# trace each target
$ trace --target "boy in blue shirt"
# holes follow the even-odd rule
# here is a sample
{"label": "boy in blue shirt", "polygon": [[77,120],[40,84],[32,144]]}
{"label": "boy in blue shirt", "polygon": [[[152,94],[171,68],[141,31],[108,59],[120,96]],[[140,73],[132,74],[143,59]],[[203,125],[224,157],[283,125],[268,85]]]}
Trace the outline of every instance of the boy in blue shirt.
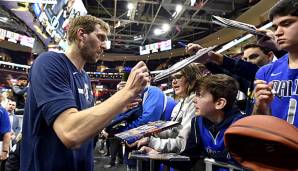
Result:
{"label": "boy in blue shirt", "polygon": [[270,10],[269,17],[273,24],[275,39],[280,49],[284,50],[288,52],[285,56],[268,65],[263,66],[256,74],[255,89],[255,104],[253,114],[262,114],[271,115],[287,121],[288,123],[293,124],[296,128],[298,125],[298,114],[297,110],[298,92],[298,0],[281,0]]}
{"label": "boy in blue shirt", "polygon": [[205,157],[214,158],[215,160],[232,164],[236,164],[234,160],[232,159],[224,145],[224,134],[227,128],[234,122],[243,117],[240,111],[235,105],[238,89],[238,85],[237,81],[233,78],[227,75],[223,74],[216,74],[207,76],[198,81],[196,96],[194,100],[196,111],[196,117],[192,118],[191,128],[191,132],[189,137],[187,141],[186,150],[182,153],[191,157]]}

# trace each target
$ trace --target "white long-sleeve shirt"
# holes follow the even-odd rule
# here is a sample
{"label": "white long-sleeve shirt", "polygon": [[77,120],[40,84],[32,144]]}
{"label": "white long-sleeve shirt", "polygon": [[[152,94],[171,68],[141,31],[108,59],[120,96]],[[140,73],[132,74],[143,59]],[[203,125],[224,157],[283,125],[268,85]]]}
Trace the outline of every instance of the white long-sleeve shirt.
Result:
{"label": "white long-sleeve shirt", "polygon": [[192,119],[195,115],[195,107],[193,101],[195,95],[193,92],[192,94],[185,98],[180,100],[180,101],[175,107],[172,112],[171,116],[171,120],[174,121],[180,122],[180,126],[172,128],[164,131],[160,133],[156,136],[155,137],[151,136],[149,142],[148,146],[158,151],[165,152],[171,152],[178,153],[184,150],[186,145],[186,141],[188,137],[191,127],[191,121]]}

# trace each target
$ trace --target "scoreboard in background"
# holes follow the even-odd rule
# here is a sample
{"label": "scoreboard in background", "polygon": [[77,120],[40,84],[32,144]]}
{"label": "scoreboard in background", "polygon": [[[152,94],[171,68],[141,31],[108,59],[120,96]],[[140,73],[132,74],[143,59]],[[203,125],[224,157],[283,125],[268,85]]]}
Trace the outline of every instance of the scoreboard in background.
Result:
{"label": "scoreboard in background", "polygon": [[28,37],[29,36],[19,34],[8,30],[2,29],[0,27],[0,41],[2,40],[6,40],[10,42],[17,43],[22,44],[20,45],[26,46],[32,48],[33,48],[34,43],[35,39],[36,38]]}
{"label": "scoreboard in background", "polygon": [[68,28],[69,20],[78,16],[86,15],[87,11],[83,4],[82,0],[60,0],[55,4],[40,4],[38,3],[32,4],[32,7],[35,15],[45,29],[45,31],[49,34],[56,44],[60,45],[61,49],[65,49],[65,44],[66,34],[65,34]]}
{"label": "scoreboard in background", "polygon": [[172,48],[172,44],[171,40],[166,40],[164,41],[159,42],[151,44],[149,44],[144,46],[140,46],[139,48],[140,50],[140,55],[144,55],[152,53],[165,51],[167,50],[171,50]]}

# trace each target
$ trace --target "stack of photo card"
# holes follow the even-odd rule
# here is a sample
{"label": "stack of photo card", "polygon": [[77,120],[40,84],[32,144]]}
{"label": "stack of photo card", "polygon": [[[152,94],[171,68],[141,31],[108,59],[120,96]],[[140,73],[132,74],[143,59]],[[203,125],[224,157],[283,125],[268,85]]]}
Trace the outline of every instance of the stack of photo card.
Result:
{"label": "stack of photo card", "polygon": [[211,46],[213,47],[204,48],[200,49],[196,54],[187,58],[183,60],[178,62],[169,68],[165,70],[164,70],[157,75],[155,77],[153,81],[156,82],[162,80],[179,71],[185,67],[186,66],[193,62],[204,63],[206,62],[204,57],[207,53],[211,51],[218,46]]}
{"label": "stack of photo card", "polygon": [[212,16],[212,23],[219,25],[223,27],[231,28],[245,31],[252,34],[262,36],[267,36],[266,34],[262,32],[258,32],[255,26],[245,23],[233,20],[228,19],[221,17],[213,15]]}
{"label": "stack of photo card", "polygon": [[168,121],[163,121],[159,120],[161,121],[150,122],[147,124],[140,126],[136,128],[131,129],[114,135],[116,136],[114,137],[121,139],[121,140],[126,142],[129,144],[130,144],[142,138],[143,137],[150,136],[154,134],[158,133],[162,131],[173,127],[178,125],[179,123],[180,122]]}

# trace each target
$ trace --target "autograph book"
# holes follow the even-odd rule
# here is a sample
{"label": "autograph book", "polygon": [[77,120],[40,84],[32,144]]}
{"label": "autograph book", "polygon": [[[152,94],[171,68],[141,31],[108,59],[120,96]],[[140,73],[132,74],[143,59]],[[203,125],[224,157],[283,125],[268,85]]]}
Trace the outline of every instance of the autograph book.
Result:
{"label": "autograph book", "polygon": [[114,135],[116,137],[130,144],[142,138],[143,137],[150,136],[154,134],[173,127],[178,125],[179,124],[178,122],[170,121],[163,121],[159,120],[161,121],[150,122],[147,124],[140,126],[136,128],[131,129]]}

